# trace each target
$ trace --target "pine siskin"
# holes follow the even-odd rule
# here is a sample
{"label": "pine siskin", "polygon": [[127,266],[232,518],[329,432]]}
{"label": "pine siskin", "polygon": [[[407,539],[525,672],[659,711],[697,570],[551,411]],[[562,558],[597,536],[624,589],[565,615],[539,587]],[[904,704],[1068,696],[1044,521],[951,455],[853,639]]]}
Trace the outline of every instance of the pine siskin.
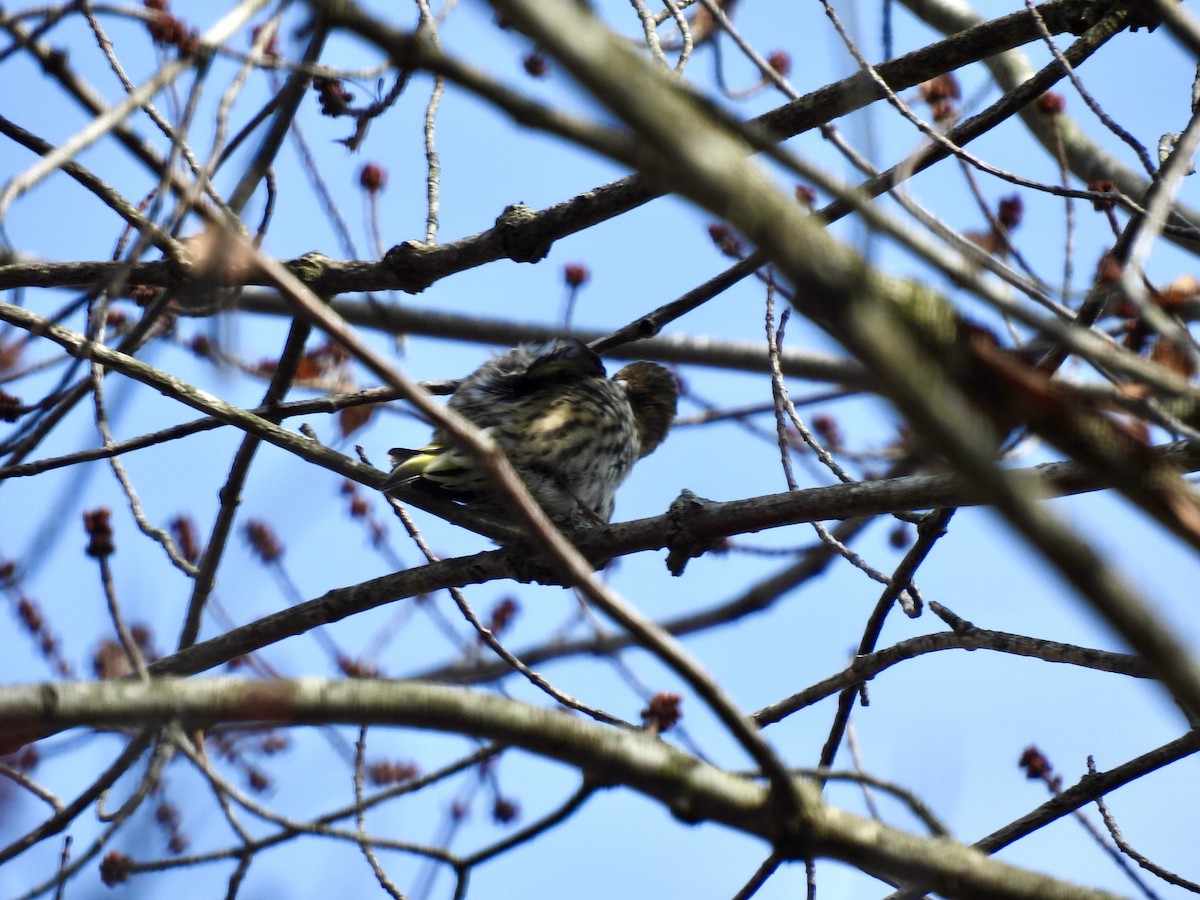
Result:
{"label": "pine siskin", "polygon": [[[544,346],[521,345],[490,360],[463,380],[447,404],[493,437],[548,515],[558,523],[574,526],[611,519],[616,491],[637,460],[649,454],[664,440],[675,414],[678,391],[674,377],[662,366],[642,361],[625,366],[610,380],[598,355],[576,338]],[[453,447],[439,428],[429,445],[416,450],[394,448],[389,455],[394,468],[383,488],[386,492],[405,484],[450,499],[464,501],[478,511],[504,519],[507,507],[493,496],[489,479],[469,455]]]}

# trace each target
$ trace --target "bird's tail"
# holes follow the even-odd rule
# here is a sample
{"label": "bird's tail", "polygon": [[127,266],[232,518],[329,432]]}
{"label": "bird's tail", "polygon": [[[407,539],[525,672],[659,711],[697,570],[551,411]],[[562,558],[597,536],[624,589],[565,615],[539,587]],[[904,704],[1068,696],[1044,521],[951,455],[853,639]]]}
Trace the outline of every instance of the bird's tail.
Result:
{"label": "bird's tail", "polygon": [[451,499],[466,500],[488,486],[487,478],[469,456],[446,443],[435,443],[418,449],[394,448],[388,453],[393,469],[382,489],[386,492],[407,485],[415,486],[447,496]]}

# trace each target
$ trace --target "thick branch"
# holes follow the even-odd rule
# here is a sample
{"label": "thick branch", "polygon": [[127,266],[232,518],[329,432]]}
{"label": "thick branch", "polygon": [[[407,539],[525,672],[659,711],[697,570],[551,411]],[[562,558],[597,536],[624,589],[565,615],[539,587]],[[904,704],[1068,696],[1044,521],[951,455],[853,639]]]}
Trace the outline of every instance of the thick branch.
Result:
{"label": "thick branch", "polygon": [[[946,459],[975,482],[1004,516],[1155,669],[1183,709],[1200,716],[1200,668],[1175,633],[1097,551],[1056,520],[999,467],[994,456],[998,437],[982,406],[995,402],[1020,403],[1027,388],[999,389],[999,380],[981,387],[971,381],[988,367],[978,364],[985,348],[968,340],[967,328],[948,301],[921,285],[883,277],[846,246],[833,240],[760,170],[746,159],[744,142],[721,113],[647,63],[586,12],[567,2],[492,0],[515,25],[557,58],[591,93],[644,139],[648,173],[727,221],[767,254],[796,288],[795,306],[859,357],[879,377],[881,390]],[[1178,477],[1141,468],[1135,453],[1117,450],[1116,434],[1098,417],[1089,417],[1087,425],[1097,425],[1102,447],[1081,427],[1066,435],[1078,447],[1117,451],[1120,470],[1137,483],[1120,486],[1128,495],[1193,545],[1200,541],[1199,512],[1192,492]],[[1128,13],[1117,7],[1080,40],[1095,42],[1128,25]],[[1047,438],[1063,437],[1048,430],[1049,422],[1035,424]]]}
{"label": "thick branch", "polygon": [[648,734],[598,725],[564,713],[463,689],[395,681],[306,679],[264,682],[222,678],[202,680],[155,679],[148,682],[58,683],[0,688],[0,730],[79,726],[116,727],[181,724],[185,727],[204,727],[224,722],[388,724],[449,732],[510,743],[655,798],[686,822],[714,821],[770,841],[775,851],[787,857],[830,856],[853,863],[879,876],[899,880],[921,879],[948,897],[1005,900],[1104,900],[1115,895],[1083,888],[999,862],[949,839],[917,837],[821,804],[813,784],[797,779],[795,789],[816,812],[810,831],[780,822],[763,786],[712,767]]}

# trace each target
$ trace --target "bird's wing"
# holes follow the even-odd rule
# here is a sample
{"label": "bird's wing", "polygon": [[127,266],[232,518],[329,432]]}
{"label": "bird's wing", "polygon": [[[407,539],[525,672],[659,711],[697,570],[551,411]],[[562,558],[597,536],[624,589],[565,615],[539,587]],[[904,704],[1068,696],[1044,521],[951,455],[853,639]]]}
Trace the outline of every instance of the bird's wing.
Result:
{"label": "bird's wing", "polygon": [[558,342],[553,348],[539,356],[530,363],[522,379],[528,387],[538,387],[555,383],[564,383],[590,377],[604,378],[606,374],[603,364],[598,355],[579,339],[569,338]]}

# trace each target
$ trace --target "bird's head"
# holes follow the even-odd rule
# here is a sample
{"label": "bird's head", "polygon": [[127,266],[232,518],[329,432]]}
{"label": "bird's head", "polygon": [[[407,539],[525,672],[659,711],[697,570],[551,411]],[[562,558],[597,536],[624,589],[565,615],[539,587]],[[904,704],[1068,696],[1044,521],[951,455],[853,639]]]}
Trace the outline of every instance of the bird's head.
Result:
{"label": "bird's head", "polygon": [[678,393],[678,386],[675,378],[669,370],[657,364],[648,362],[634,362],[624,367],[614,375],[614,380],[624,388],[633,410],[640,443],[640,458],[649,455],[663,442],[675,416]]}

